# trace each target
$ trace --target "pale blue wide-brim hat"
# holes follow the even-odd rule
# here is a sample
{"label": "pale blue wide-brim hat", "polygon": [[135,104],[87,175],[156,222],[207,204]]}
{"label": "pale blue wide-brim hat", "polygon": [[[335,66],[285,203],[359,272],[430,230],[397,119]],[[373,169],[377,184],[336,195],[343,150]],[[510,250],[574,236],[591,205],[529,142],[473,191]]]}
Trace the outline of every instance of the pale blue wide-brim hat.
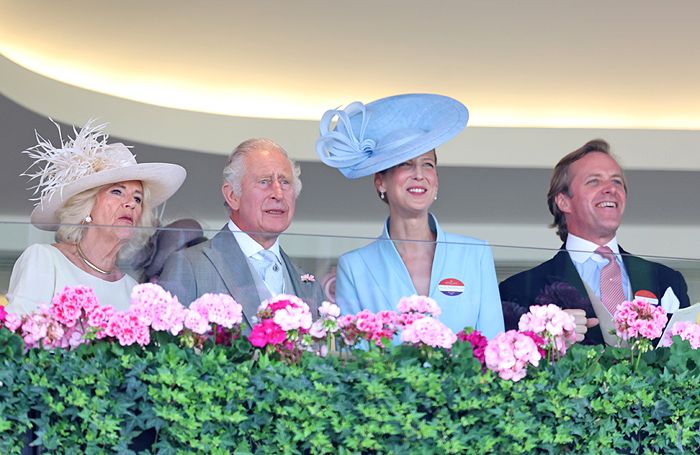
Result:
{"label": "pale blue wide-brim hat", "polygon": [[450,97],[433,94],[405,94],[380,99],[364,105],[360,102],[353,102],[343,109],[328,110],[322,117],[320,127],[320,136],[316,143],[317,154],[325,164],[338,169],[345,177],[353,179],[371,175],[412,159],[445,143],[464,129],[468,120],[468,110],[462,103]]}

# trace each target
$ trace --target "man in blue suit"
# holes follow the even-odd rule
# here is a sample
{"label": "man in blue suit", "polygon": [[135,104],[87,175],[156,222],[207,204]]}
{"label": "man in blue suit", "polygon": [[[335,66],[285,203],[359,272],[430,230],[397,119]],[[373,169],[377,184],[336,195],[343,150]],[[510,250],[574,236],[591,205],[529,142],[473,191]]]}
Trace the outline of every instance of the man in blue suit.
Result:
{"label": "man in blue suit", "polygon": [[561,159],[554,169],[548,194],[548,206],[554,218],[552,226],[557,228],[557,233],[564,242],[559,252],[551,259],[529,270],[516,274],[498,285],[503,305],[506,329],[517,329],[519,317],[531,306],[552,303],[562,307],[576,318],[578,341],[588,344],[612,343],[612,339],[607,333],[612,325],[612,305],[603,304],[601,288],[605,289],[606,299],[609,294],[607,281],[613,281],[604,269],[612,259],[618,263],[609,265],[619,270],[617,277],[620,299],[642,298],[663,306],[667,313],[689,306],[686,282],[680,273],[666,266],[631,255],[619,246],[616,235],[626,205],[627,187],[622,170],[611,154],[607,143],[602,140],[593,140]]}

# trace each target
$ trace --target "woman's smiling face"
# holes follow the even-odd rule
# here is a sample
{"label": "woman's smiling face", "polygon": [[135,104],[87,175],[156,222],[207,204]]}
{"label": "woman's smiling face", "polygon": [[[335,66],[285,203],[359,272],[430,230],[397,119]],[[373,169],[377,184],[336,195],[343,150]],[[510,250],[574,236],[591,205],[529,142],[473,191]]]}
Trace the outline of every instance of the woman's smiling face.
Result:
{"label": "woman's smiling face", "polygon": [[405,212],[418,213],[427,212],[434,201],[438,191],[437,159],[435,151],[431,150],[417,157],[397,165],[381,173],[375,174],[375,186],[379,192],[386,192],[386,199],[391,209],[397,213]]}

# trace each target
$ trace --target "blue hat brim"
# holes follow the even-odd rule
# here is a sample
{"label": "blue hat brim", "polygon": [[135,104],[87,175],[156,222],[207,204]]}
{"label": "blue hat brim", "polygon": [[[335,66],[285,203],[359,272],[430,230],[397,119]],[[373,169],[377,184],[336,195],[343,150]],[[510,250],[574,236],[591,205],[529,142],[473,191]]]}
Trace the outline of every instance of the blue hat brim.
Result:
{"label": "blue hat brim", "polygon": [[[363,106],[359,103],[352,109],[327,111],[323,119],[330,121],[330,117],[338,116],[339,120],[335,127],[324,134],[324,124],[323,120],[321,135],[316,144],[319,157],[324,163],[336,168],[345,176],[352,179],[359,178],[377,173],[414,158],[438,147],[451,139],[464,129],[468,120],[468,110],[461,102],[449,97],[432,94],[404,94],[380,99]],[[339,121],[344,113],[346,121]]]}

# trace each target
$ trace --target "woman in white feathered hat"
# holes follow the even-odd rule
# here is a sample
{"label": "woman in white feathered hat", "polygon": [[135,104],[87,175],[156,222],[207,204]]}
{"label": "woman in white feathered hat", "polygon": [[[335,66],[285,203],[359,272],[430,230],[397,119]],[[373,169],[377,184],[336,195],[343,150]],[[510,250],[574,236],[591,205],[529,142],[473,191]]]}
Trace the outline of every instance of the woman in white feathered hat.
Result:
{"label": "woman in white feathered hat", "polygon": [[122,311],[128,308],[130,292],[136,281],[121,271],[117,264],[119,255],[129,243],[136,243],[149,234],[138,227],[153,227],[152,210],[171,196],[184,182],[186,171],[179,165],[163,163],[137,163],[134,156],[123,143],[107,143],[108,136],[104,131],[105,125],[95,125],[90,121],[79,131],[74,130],[75,137],[61,142],[59,149],[37,134],[38,145],[24,151],[35,161],[24,175],[36,181],[35,191],[37,203],[31,215],[31,223],[43,230],[56,231],[54,244],[36,244],[27,248],[15,263],[9,285],[9,312],[23,314],[33,312],[39,305],[50,303],[54,295],[66,286],[84,285],[93,288],[100,303]]}

